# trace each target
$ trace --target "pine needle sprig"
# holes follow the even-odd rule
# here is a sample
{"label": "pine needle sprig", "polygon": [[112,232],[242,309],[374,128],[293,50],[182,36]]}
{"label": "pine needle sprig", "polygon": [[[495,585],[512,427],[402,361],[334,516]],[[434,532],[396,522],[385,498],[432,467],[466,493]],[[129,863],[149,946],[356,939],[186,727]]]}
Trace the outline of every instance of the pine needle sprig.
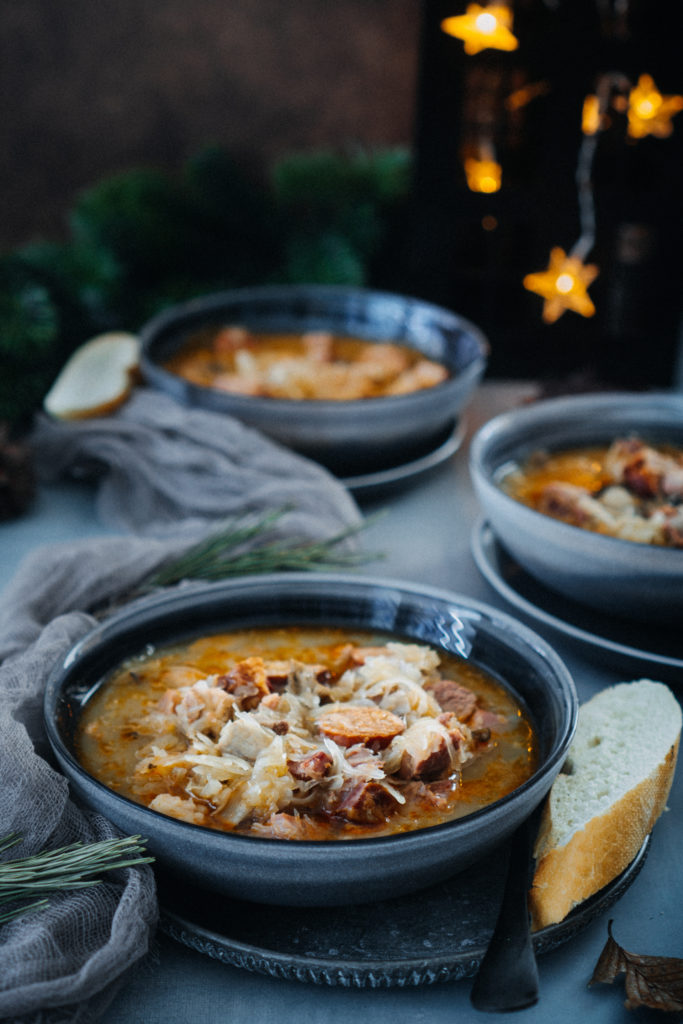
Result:
{"label": "pine needle sprig", "polygon": [[[268,530],[291,508],[284,507],[267,513],[255,520],[246,515],[230,520],[219,530],[190,548],[182,555],[151,575],[136,592],[138,596],[156,589],[188,580],[214,581],[235,576],[283,571],[321,571],[344,568],[353,568],[380,556],[352,550],[338,550],[340,545],[366,528],[368,521],[353,525],[327,538],[320,540],[299,540],[285,539],[267,542]],[[262,538],[261,542],[244,551],[244,545],[256,538]]]}
{"label": "pine needle sprig", "polygon": [[[79,889],[101,883],[99,875],[105,872],[154,862],[154,857],[145,856],[144,842],[140,835],[85,844],[77,842],[57,849],[10,861],[0,861],[0,923],[4,923],[29,911],[48,904],[46,894],[62,891]],[[20,835],[11,833],[0,840],[0,854],[22,841]],[[2,906],[16,903],[35,896],[42,897],[36,901],[3,912]]]}

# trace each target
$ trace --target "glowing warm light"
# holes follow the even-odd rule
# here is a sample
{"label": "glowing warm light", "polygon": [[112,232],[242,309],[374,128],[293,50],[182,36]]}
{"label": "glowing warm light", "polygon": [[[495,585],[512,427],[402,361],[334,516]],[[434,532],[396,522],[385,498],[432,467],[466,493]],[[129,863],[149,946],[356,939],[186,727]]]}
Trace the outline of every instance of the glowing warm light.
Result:
{"label": "glowing warm light", "polygon": [[584,101],[582,113],[582,130],[585,135],[594,135],[599,131],[602,125],[602,118],[599,100],[596,95],[587,95]]}
{"label": "glowing warm light", "polygon": [[515,50],[518,46],[518,41],[511,31],[512,15],[510,8],[504,4],[495,3],[484,8],[475,2],[467,5],[465,14],[444,19],[441,24],[442,31],[464,41],[464,49],[467,54],[475,54],[486,48],[491,48],[509,51]]}
{"label": "glowing warm light", "polygon": [[485,13],[478,16],[475,20],[476,29],[480,32],[489,35],[490,35],[495,31],[497,23],[495,17],[489,13]]}
{"label": "glowing warm light", "polygon": [[546,271],[526,275],[523,282],[525,288],[545,298],[542,315],[544,322],[549,323],[555,322],[567,309],[588,317],[595,313],[595,307],[587,292],[587,288],[598,275],[598,268],[593,265],[585,265],[576,257],[567,256],[562,248],[556,247],[551,250],[548,267]]}
{"label": "glowing warm light", "polygon": [[490,194],[496,192],[501,188],[502,172],[501,165],[491,159],[466,158],[464,162],[464,166],[468,186],[471,191]]}
{"label": "glowing warm light", "polygon": [[506,109],[513,111],[520,109],[529,104],[532,100],[549,92],[549,84],[545,81],[541,81],[523,86],[515,90],[506,97],[505,102]]}
{"label": "glowing warm light", "polygon": [[669,137],[674,129],[670,119],[683,108],[683,96],[677,95],[664,96],[657,89],[651,75],[641,75],[636,86],[632,88],[629,95],[627,115],[628,121],[628,135],[636,139],[651,135],[661,138]]}

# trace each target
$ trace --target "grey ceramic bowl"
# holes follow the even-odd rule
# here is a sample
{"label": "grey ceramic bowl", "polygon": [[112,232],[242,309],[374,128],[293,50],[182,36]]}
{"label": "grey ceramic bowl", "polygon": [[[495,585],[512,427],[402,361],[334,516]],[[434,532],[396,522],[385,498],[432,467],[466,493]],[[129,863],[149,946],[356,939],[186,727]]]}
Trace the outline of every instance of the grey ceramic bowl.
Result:
{"label": "grey ceramic bowl", "polygon": [[555,450],[611,441],[618,436],[635,434],[647,441],[672,443],[683,447],[683,395],[668,392],[639,394],[615,392],[546,400],[499,415],[481,427],[473,439],[470,450],[470,474],[484,514],[502,544],[525,570],[556,592],[605,613],[651,621],[670,622],[680,620],[683,613],[683,551],[609,537],[558,521],[520,504],[501,489],[498,481],[507,469],[540,449]]}
{"label": "grey ceramic bowl", "polygon": [[[141,371],[148,385],[166,392],[184,404],[227,413],[344,476],[370,472],[409,462],[433,450],[451,434],[461,411],[484,373],[489,347],[483,333],[470,322],[445,309],[415,298],[363,289],[331,286],[289,285],[248,288],[209,295],[170,308],[146,324],[141,331]],[[446,365],[450,378],[435,387],[404,395],[349,401],[300,401],[236,395],[190,383],[161,365],[192,332],[204,327],[235,322],[254,330],[293,332],[324,330],[377,342],[401,342]]]}
{"label": "grey ceramic bowl", "polygon": [[[48,738],[76,797],[114,822],[126,833],[143,835],[159,864],[182,879],[240,899],[288,905],[327,905],[368,902],[420,889],[453,874],[508,837],[542,800],[563,763],[576,724],[577,700],[572,678],[558,656],[541,638],[506,615],[464,597],[420,586],[339,575],[280,574],[196,587],[135,604],[96,628],[55,667],[47,686],[44,708]],[[448,824],[388,837],[321,842],[277,840],[233,835],[185,823],[159,814],[111,792],[82,769],[74,756],[74,730],[82,705],[105,674],[123,658],[154,645],[232,627],[311,623],[368,628],[440,646],[459,654],[497,675],[525,702],[536,728],[540,748],[539,769],[521,787],[492,805]]]}

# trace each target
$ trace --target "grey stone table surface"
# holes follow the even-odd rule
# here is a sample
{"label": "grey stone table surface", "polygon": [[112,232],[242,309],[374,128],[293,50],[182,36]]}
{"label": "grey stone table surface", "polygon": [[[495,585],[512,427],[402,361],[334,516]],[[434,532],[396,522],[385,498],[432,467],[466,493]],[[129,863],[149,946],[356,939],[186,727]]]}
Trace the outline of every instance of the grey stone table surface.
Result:
{"label": "grey stone table surface", "polygon": [[[125,982],[103,1018],[104,1024],[223,1024],[299,1024],[304,1021],[340,1024],[357,1019],[379,1024],[439,1024],[443,1022],[500,1019],[499,1015],[478,1013],[470,1006],[468,980],[382,989],[316,985],[278,979],[223,964],[160,933],[153,951]],[[613,918],[615,938],[633,952],[683,957],[683,773],[678,769],[667,810],[655,829],[643,868],[622,899],[563,945],[539,957],[540,999],[535,1007],[514,1014],[519,1024],[575,1022],[582,1019],[610,1024],[630,1020],[647,1024],[664,1018],[654,1010],[625,1010],[623,983],[586,987],[606,939],[608,921]],[[458,452],[436,471],[397,493],[376,497],[366,511],[384,510],[384,514],[371,522],[363,540],[368,551],[382,551],[383,560],[369,564],[363,574],[419,582],[469,595],[510,613],[517,614],[481,577],[470,551],[470,536],[479,512],[467,469],[467,439],[486,419],[535,395],[533,384],[486,381],[475,396],[466,413],[467,437]],[[0,580],[7,581],[26,552],[37,545],[107,532],[96,516],[93,491],[84,483],[65,483],[41,489],[29,514],[0,528]],[[643,675],[642,671],[631,674],[601,658],[599,653],[537,623],[525,620],[556,648],[574,676],[581,701],[606,685]],[[683,1020],[683,1015],[667,1014],[667,1020]],[[683,689],[683,677],[680,690],[670,682],[680,700]]]}

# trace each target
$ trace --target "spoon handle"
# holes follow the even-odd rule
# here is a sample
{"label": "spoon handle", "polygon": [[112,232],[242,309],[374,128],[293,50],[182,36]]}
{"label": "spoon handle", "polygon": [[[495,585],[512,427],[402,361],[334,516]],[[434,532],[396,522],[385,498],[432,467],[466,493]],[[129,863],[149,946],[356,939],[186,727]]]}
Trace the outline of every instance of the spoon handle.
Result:
{"label": "spoon handle", "polygon": [[511,840],[508,872],[498,919],[493,934],[474,981],[470,997],[472,1005],[478,1010],[488,1012],[504,1012],[522,1009],[534,1005],[538,999],[538,973],[531,935],[527,903],[536,815],[532,815],[514,833]]}

